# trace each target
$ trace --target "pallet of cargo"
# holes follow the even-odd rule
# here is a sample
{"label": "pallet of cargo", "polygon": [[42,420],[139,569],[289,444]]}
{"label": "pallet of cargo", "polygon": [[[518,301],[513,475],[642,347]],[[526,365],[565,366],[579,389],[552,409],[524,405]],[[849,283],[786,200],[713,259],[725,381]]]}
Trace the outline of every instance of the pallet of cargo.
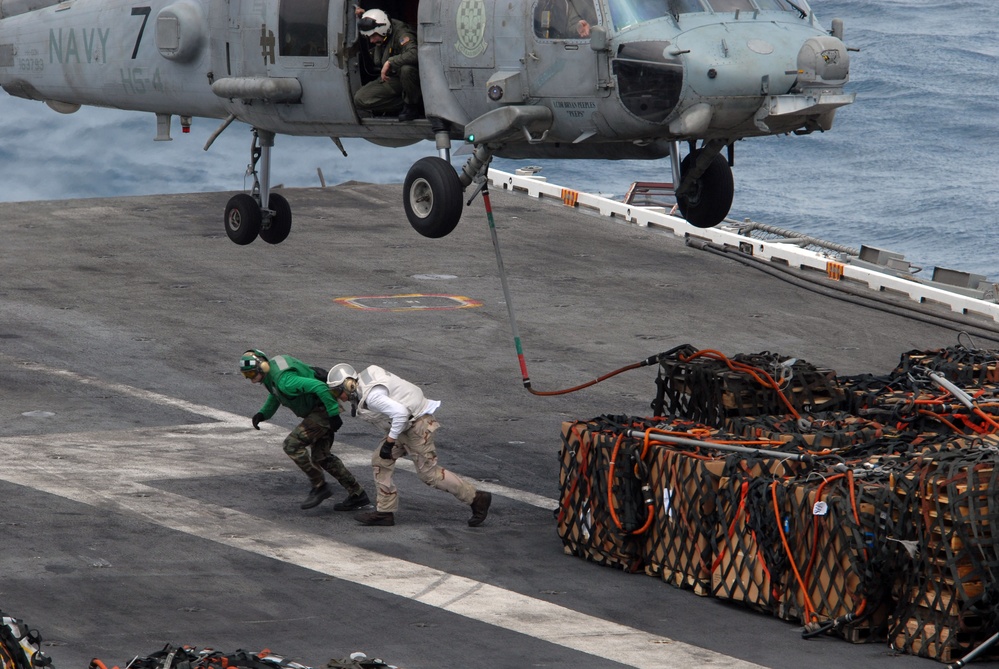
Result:
{"label": "pallet of cargo", "polygon": [[655,512],[654,522],[646,534],[645,552],[647,556],[646,573],[659,576],[667,583],[705,595],[710,593],[711,564],[714,557],[714,542],[718,484],[725,467],[725,459],[718,455],[713,456],[687,453],[661,445],[653,445],[649,460],[649,480]]}
{"label": "pallet of cargo", "polygon": [[607,479],[613,475],[611,466],[614,435],[601,430],[597,424],[585,422],[567,422],[563,424],[563,445],[561,454],[560,485],[562,491],[558,513],[558,530],[567,553],[579,556],[595,562],[633,572],[641,570],[644,565],[641,542],[616,528],[612,501],[607,494],[614,495],[614,482]]}
{"label": "pallet of cargo", "polygon": [[[999,536],[991,529],[999,523],[999,418],[999,353],[978,351],[909,352],[891,375],[839,377],[796,360],[767,353],[729,358],[687,346],[661,355],[653,418],[609,417],[563,426],[562,495],[559,530],[569,552],[623,568],[639,568],[671,585],[734,602],[804,626],[803,636],[830,634],[857,643],[885,640],[898,651],[944,661],[999,654],[999,608]],[[804,411],[823,401],[839,407],[827,412]],[[960,383],[943,382],[935,370],[948,370]]]}
{"label": "pallet of cargo", "polygon": [[788,414],[730,418],[726,423],[727,431],[746,438],[765,439],[783,442],[789,446],[808,452],[839,451],[868,445],[894,432],[879,422],[840,411],[795,416]]}
{"label": "pallet of cargo", "polygon": [[892,506],[887,474],[876,480],[856,479],[851,472],[827,472],[822,475],[789,482],[787,539],[791,552],[792,576],[778,615],[784,619],[821,627],[825,626],[834,634],[855,643],[869,641],[886,632],[893,575],[886,571],[899,547],[886,541],[885,509]]}
{"label": "pallet of cargo", "polygon": [[790,410],[802,412],[835,410],[843,403],[844,393],[835,381],[835,371],[815,367],[809,363],[768,353],[735,356],[732,360],[713,352],[709,356],[686,348],[672,356],[660,357],[657,397],[652,401],[656,415],[675,417],[720,428],[729,417],[790,413]]}
{"label": "pallet of cargo", "polygon": [[959,385],[969,385],[978,386],[989,383],[994,384],[999,383],[999,352],[987,350],[979,350],[962,347],[950,347],[950,348],[927,350],[914,350],[903,353],[896,368],[892,371],[892,375],[904,375],[915,369],[922,368],[941,373],[951,381]]}

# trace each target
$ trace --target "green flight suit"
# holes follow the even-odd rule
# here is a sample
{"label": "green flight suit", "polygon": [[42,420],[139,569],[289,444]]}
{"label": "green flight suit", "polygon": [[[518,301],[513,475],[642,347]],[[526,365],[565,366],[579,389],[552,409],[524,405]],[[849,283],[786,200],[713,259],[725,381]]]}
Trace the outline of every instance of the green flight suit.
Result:
{"label": "green flight suit", "polygon": [[329,418],[339,415],[339,402],[334,398],[325,382],[316,379],[314,370],[302,361],[286,355],[278,355],[269,360],[269,369],[262,382],[269,394],[260,412],[266,420],[271,418],[280,406],[285,406],[303,421],[286,437],[282,449],[308,477],[314,489],[325,484],[324,470],[332,475],[351,495],[363,493],[363,488],[344,464],[331,450],[336,435],[329,427]]}
{"label": "green flight suit", "polygon": [[390,75],[387,81],[382,81],[379,77],[361,87],[354,95],[355,108],[359,111],[369,111],[375,114],[395,115],[402,109],[404,104],[422,108],[422,96],[420,85],[418,62],[418,50],[416,32],[404,22],[390,18],[391,28],[382,44],[371,46],[371,55],[375,66],[380,69],[387,60],[391,65]]}

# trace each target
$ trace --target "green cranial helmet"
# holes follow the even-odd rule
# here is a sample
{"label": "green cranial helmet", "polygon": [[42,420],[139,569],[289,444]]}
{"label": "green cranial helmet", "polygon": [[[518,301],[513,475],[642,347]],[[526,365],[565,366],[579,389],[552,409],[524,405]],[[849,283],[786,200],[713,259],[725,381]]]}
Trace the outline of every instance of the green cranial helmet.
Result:
{"label": "green cranial helmet", "polygon": [[240,372],[247,378],[252,378],[261,371],[259,370],[260,363],[267,360],[267,356],[262,352],[256,349],[247,350],[240,358]]}

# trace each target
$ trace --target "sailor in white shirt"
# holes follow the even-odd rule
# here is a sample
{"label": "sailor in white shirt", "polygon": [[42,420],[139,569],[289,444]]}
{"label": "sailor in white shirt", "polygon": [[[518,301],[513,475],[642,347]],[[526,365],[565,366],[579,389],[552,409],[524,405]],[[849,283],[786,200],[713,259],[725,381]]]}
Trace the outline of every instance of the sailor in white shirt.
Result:
{"label": "sailor in white shirt", "polygon": [[408,454],[416,466],[418,477],[428,485],[450,493],[463,503],[471,506],[473,514],[468,521],[468,526],[477,527],[485,521],[491,501],[491,493],[476,490],[474,486],[453,472],[439,466],[433,434],[440,427],[433,414],[442,403],[426,398],[419,387],[373,364],[357,373],[349,364],[341,363],[330,369],[326,384],[340,402],[351,403],[352,415],[356,414],[385,431],[386,437],[371,458],[377,490],[376,511],[358,513],[355,518],[364,525],[394,526],[394,514],[398,507],[398,491],[392,480],[396,459]]}

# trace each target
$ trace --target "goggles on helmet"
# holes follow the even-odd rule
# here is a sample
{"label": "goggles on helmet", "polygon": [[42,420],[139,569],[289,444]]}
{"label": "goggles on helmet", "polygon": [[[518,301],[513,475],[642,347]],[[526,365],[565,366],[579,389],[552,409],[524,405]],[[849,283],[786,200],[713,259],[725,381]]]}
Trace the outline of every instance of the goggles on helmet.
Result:
{"label": "goggles on helmet", "polygon": [[240,360],[240,370],[246,379],[252,379],[259,373],[261,373],[260,367],[261,359],[250,353],[245,353]]}

